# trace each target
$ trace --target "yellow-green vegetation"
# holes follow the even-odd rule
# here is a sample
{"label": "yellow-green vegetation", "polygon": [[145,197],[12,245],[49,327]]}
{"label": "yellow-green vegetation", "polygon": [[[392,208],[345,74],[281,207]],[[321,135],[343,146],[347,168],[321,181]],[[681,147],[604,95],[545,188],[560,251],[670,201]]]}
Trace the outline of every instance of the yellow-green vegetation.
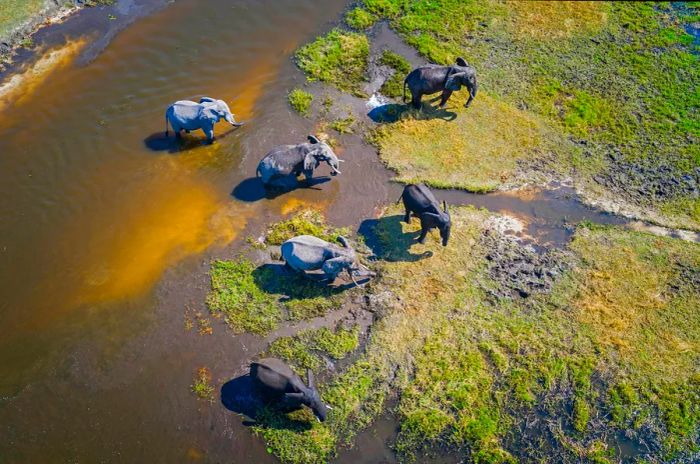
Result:
{"label": "yellow-green vegetation", "polygon": [[295,88],[288,95],[288,100],[293,109],[303,116],[308,116],[313,98],[312,94],[301,89]]}
{"label": "yellow-green vegetation", "polygon": [[[479,104],[466,109],[461,106],[449,109],[458,115],[453,121],[446,121],[440,118],[411,113],[393,124],[386,124],[378,128],[374,138],[379,148],[380,154],[387,166],[398,173],[398,180],[404,182],[422,182],[437,187],[455,187],[482,192],[496,189],[507,182],[512,182],[519,163],[536,157],[550,161],[558,161],[567,151],[573,150],[565,140],[534,114],[520,110],[485,93],[480,93]],[[463,102],[467,97],[467,91],[454,93],[452,99]]]}
{"label": "yellow-green vegetation", "polygon": [[[298,274],[279,271],[280,265],[257,265],[248,259],[243,257],[232,260],[216,260],[211,263],[211,290],[207,298],[207,304],[213,315],[221,315],[234,332],[248,332],[263,334],[275,329],[282,320],[302,320],[324,315],[328,311],[338,309],[343,302],[342,291]],[[335,243],[339,235],[348,235],[349,231],[343,228],[336,229],[328,226],[320,213],[310,210],[305,210],[296,214],[291,218],[272,225],[268,231],[265,242],[270,245],[279,245],[291,237],[304,234],[312,235]]]}
{"label": "yellow-green vegetation", "polygon": [[295,55],[299,67],[306,72],[309,80],[317,80],[331,84],[344,91],[351,91],[356,94],[361,92],[360,85],[365,77],[369,53],[369,43],[367,38],[364,34],[353,32],[344,32],[336,29],[300,48]]}
{"label": "yellow-green vegetation", "polygon": [[335,331],[325,328],[303,331],[293,337],[283,337],[276,340],[270,345],[268,351],[271,355],[281,358],[290,362],[293,368],[299,371],[306,369],[316,370],[324,364],[320,354],[324,354],[333,359],[338,360],[343,358],[359,346],[359,327],[355,325],[352,329],[340,328]]}
{"label": "yellow-green vegetation", "polygon": [[412,68],[410,62],[400,55],[389,50],[385,50],[380,57],[379,63],[391,68],[395,71],[390,78],[385,81],[380,90],[381,93],[389,97],[398,98],[403,96],[403,86],[405,78]]}
{"label": "yellow-green vegetation", "polygon": [[355,123],[355,118],[353,115],[349,115],[344,118],[340,118],[336,119],[329,123],[329,126],[340,134],[345,134],[353,132],[353,126]]}
{"label": "yellow-green vegetation", "polygon": [[[470,111],[496,102],[509,108],[506,112],[523,112],[525,118],[540,118],[552,128],[552,134],[570,138],[579,148],[573,155],[567,143],[559,157],[563,168],[572,172],[593,195],[605,195],[664,214],[666,224],[700,229],[700,210],[697,206],[697,170],[700,166],[700,118],[698,114],[700,67],[697,43],[682,27],[698,15],[693,5],[639,2],[528,2],[488,0],[365,0],[361,7],[376,17],[390,20],[392,27],[431,62],[450,65],[460,55],[477,69],[480,89],[492,97],[491,102],[478,95]],[[469,131],[474,146],[489,145],[492,134],[490,125],[482,122]],[[518,132],[521,120],[504,118],[497,124],[499,133]],[[489,185],[499,184],[500,169],[491,169]],[[427,135],[421,130],[415,133],[418,138],[441,137],[441,130]],[[512,160],[506,156],[503,170],[511,171]]]}
{"label": "yellow-green vegetation", "polygon": [[346,23],[351,27],[358,30],[362,30],[367,29],[373,25],[376,21],[377,17],[363,8],[357,7],[347,12],[345,19]]}
{"label": "yellow-green vegetation", "polygon": [[350,232],[348,228],[335,228],[326,224],[325,219],[322,214],[315,210],[310,209],[306,209],[296,213],[289,219],[274,224],[268,229],[265,240],[269,245],[280,245],[290,238],[300,235],[311,235],[333,243],[337,242],[338,236],[347,236]]}
{"label": "yellow-green vegetation", "polygon": [[196,394],[198,398],[212,402],[214,398],[214,388],[211,384],[211,374],[208,368],[203,367],[198,369],[197,374],[191,387],[192,392]]}
{"label": "yellow-green vegetation", "polygon": [[28,21],[42,12],[42,10],[46,7],[48,2],[44,0],[0,0],[0,38],[4,38],[17,27]]}
{"label": "yellow-green vegetation", "polygon": [[[469,463],[546,462],[616,462],[616,449],[603,438],[621,431],[632,439],[654,444],[648,450],[652,462],[668,462],[697,451],[700,422],[700,302],[700,245],[610,227],[580,226],[571,245],[572,268],[555,282],[552,292],[523,300],[493,299],[485,291],[498,283],[491,280],[486,269],[487,242],[481,240],[486,213],[469,208],[454,208],[451,247],[441,248],[435,235],[424,246],[415,242],[418,225],[403,225],[398,209],[392,209],[377,224],[376,237],[382,244],[380,272],[370,291],[376,296],[388,294],[361,358],[321,388],[323,399],[334,407],[326,423],[276,414],[276,421],[299,421],[296,429],[260,426],[270,450],[285,462],[326,462],[339,444],[352,442],[353,435],[382,413],[389,395],[399,393],[397,412],[401,424],[396,449],[402,462],[415,462],[433,446],[459,449]],[[304,449],[303,458],[293,454]]]}

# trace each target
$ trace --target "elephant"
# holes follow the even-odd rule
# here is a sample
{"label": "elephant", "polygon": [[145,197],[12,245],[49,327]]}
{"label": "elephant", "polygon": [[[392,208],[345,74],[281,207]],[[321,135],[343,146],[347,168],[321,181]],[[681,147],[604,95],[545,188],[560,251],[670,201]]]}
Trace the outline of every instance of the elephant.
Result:
{"label": "elephant", "polygon": [[314,169],[318,167],[321,162],[326,162],[331,169],[331,175],[335,176],[342,173],[338,168],[340,161],[327,143],[320,141],[315,135],[308,135],[309,142],[295,145],[282,145],[274,148],[260,161],[256,171],[256,176],[261,177],[263,183],[267,186],[273,185],[278,179],[294,175],[295,178],[303,172],[308,182],[312,179]]}
{"label": "elephant", "polygon": [[462,57],[456,59],[456,65],[446,66],[439,66],[433,65],[416,68],[408,74],[404,81],[403,99],[406,103],[406,86],[412,93],[412,104],[415,109],[421,109],[421,96],[442,92],[440,108],[444,108],[452,92],[460,90],[462,84],[469,90],[470,96],[464,107],[469,107],[478,90],[475,68],[467,64]]}
{"label": "elephant", "polygon": [[356,286],[360,286],[355,279],[355,274],[362,275],[374,275],[358,262],[355,251],[350,246],[346,238],[339,236],[338,240],[342,247],[310,235],[302,235],[289,239],[281,245],[281,255],[287,267],[298,272],[321,269],[324,273],[328,282],[333,282],[342,271],[346,271]]}
{"label": "elephant", "polygon": [[183,129],[188,133],[193,130],[201,129],[206,134],[208,143],[212,143],[214,139],[214,134],[213,130],[214,124],[224,119],[235,127],[239,127],[245,124],[236,121],[227,104],[222,100],[216,100],[209,97],[204,97],[200,99],[199,103],[186,100],[178,101],[170,105],[167,109],[165,114],[166,138],[168,135],[168,122],[171,125],[175,133],[176,137],[180,138],[180,133]]}
{"label": "elephant", "polygon": [[286,409],[298,409],[305,405],[311,409],[318,420],[322,422],[326,420],[327,412],[331,407],[323,403],[316,388],[312,371],[307,369],[307,377],[308,385],[304,384],[300,377],[284,362],[275,358],[266,358],[250,363],[250,376],[254,386],[263,399],[267,402],[275,402]]}
{"label": "elephant", "polygon": [[443,246],[447,246],[451,231],[451,218],[447,208],[446,202],[443,201],[443,210],[441,211],[437,200],[428,187],[421,183],[417,185],[410,184],[405,186],[402,194],[398,201],[403,200],[406,212],[403,222],[410,223],[412,214],[420,219],[421,223],[421,233],[418,239],[418,243],[424,243],[428,232],[432,229],[437,227],[439,230]]}

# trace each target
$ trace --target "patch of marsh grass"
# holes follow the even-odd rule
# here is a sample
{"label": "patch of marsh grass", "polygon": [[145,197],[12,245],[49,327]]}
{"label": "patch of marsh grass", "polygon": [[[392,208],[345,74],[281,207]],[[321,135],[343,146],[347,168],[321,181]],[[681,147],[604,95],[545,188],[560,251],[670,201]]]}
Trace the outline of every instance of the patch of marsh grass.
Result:
{"label": "patch of marsh grass", "polygon": [[280,245],[291,238],[300,235],[311,235],[322,239],[332,243],[336,243],[339,236],[348,236],[350,232],[348,228],[336,228],[328,225],[320,212],[310,209],[306,209],[296,213],[290,218],[274,224],[268,229],[265,240],[269,245]]}
{"label": "patch of marsh grass", "polygon": [[312,94],[301,89],[295,88],[288,95],[288,100],[290,104],[295,111],[301,115],[305,117],[309,115],[311,104],[314,98]]}
{"label": "patch of marsh grass", "polygon": [[360,7],[356,7],[351,10],[346,14],[345,19],[346,23],[352,28],[358,30],[364,30],[369,28],[374,25],[377,20],[377,16],[371,13],[365,9]]}
{"label": "patch of marsh grass", "polygon": [[315,370],[323,365],[323,360],[320,355],[325,355],[335,360],[342,359],[357,348],[359,344],[359,327],[355,325],[352,329],[340,328],[334,331],[325,327],[320,329],[303,331],[293,337],[283,337],[272,342],[268,350],[271,355],[281,358],[287,361],[298,370],[310,369]]}
{"label": "patch of marsh grass", "polygon": [[295,55],[298,65],[307,75],[309,80],[318,80],[333,85],[342,90],[356,93],[360,92],[360,85],[365,78],[369,53],[369,43],[367,38],[364,34],[353,32],[346,32],[336,29],[300,48]]}
{"label": "patch of marsh grass", "polygon": [[393,69],[394,73],[386,80],[380,89],[382,94],[392,98],[398,98],[403,96],[403,86],[405,77],[409,74],[412,69],[410,62],[402,56],[390,50],[384,50],[379,60],[380,64],[387,66]]}
{"label": "patch of marsh grass", "polygon": [[538,157],[562,158],[574,151],[567,141],[550,129],[542,120],[531,113],[520,110],[498,99],[482,93],[469,109],[461,107],[466,98],[466,91],[453,94],[449,103],[448,111],[456,113],[455,120],[446,121],[439,117],[413,117],[415,113],[409,113],[396,123],[383,125],[376,132],[375,140],[379,147],[380,156],[387,166],[398,173],[398,180],[411,183],[422,182],[438,188],[459,188],[481,192],[495,190],[505,183],[512,182],[517,173],[518,163]]}

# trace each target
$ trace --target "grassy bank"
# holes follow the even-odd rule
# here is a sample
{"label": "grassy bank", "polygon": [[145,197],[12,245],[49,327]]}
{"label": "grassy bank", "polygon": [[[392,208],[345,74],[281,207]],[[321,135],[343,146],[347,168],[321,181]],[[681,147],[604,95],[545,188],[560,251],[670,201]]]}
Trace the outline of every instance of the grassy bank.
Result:
{"label": "grassy bank", "polygon": [[[461,55],[477,69],[481,94],[468,112],[459,109],[464,96],[453,96],[448,110],[458,115],[450,124],[439,124],[431,117],[415,121],[411,113],[404,114],[404,124],[386,126],[385,131],[421,146],[433,140],[435,147],[429,155],[424,148],[404,155],[405,163],[396,164],[396,156],[383,144],[383,155],[389,165],[397,168],[402,179],[433,179],[433,184],[480,190],[501,187],[503,175],[510,176],[523,150],[514,134],[523,132],[523,120],[537,120],[549,126],[545,140],[557,149],[555,158],[549,150],[534,150],[535,159],[544,158],[547,171],[555,159],[558,170],[572,175],[591,200],[602,199],[645,212],[672,226],[700,228],[700,161],[698,112],[700,71],[698,48],[683,26],[698,16],[695,3],[676,8],[664,3],[620,2],[515,2],[442,0],[436,1],[367,0],[348,14],[347,23],[362,30],[372,21],[386,19],[399,34],[430,61],[448,65]],[[472,183],[472,173],[450,179],[426,174],[426,169],[441,170],[443,147],[462,149],[458,156],[472,156],[473,170],[484,173]],[[542,170],[539,162],[519,164],[516,171]],[[469,131],[464,123],[458,138],[450,127],[469,117]]]}
{"label": "grassy bank", "polygon": [[[416,462],[434,449],[452,449],[468,457],[468,462],[497,463],[551,459],[560,462],[617,462],[613,437],[625,434],[638,454],[623,457],[664,463],[698,451],[700,383],[700,318],[696,310],[700,302],[700,284],[694,271],[700,267],[700,246],[622,229],[580,225],[566,258],[569,270],[557,277],[551,292],[538,293],[529,298],[497,298],[492,290],[504,284],[488,273],[494,254],[493,243],[483,238],[488,222],[485,212],[460,207],[453,212],[454,229],[449,248],[440,248],[437,237],[431,237],[425,245],[416,244],[417,222],[410,226],[401,223],[399,211],[391,210],[374,227],[379,274],[366,295],[377,317],[362,355],[351,365],[321,386],[323,396],[334,408],[325,424],[317,424],[306,410],[283,416],[270,411],[257,430],[282,462],[326,462],[340,446],[352,444],[353,436],[381,414],[390,395],[398,394],[396,413],[402,426],[395,447],[402,462]],[[274,343],[270,350],[299,368],[319,366],[314,335],[304,334]],[[354,348],[353,337],[346,333],[347,345],[337,340],[330,345]]]}

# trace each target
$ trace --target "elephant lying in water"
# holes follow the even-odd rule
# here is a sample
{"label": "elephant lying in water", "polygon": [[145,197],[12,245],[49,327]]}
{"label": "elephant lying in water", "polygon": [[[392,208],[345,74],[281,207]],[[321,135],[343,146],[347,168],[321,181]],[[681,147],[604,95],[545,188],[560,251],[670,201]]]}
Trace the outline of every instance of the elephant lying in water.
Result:
{"label": "elephant lying in water", "polygon": [[274,358],[265,358],[250,364],[250,376],[255,387],[264,399],[268,402],[276,402],[285,408],[298,409],[305,405],[311,408],[318,420],[322,422],[326,420],[327,410],[331,408],[323,403],[316,388],[312,371],[307,369],[308,386],[304,384],[300,377],[287,365],[281,360]]}
{"label": "elephant lying in water", "polygon": [[412,93],[412,104],[415,109],[421,109],[421,96],[442,92],[440,107],[444,107],[452,92],[460,90],[462,85],[466,86],[469,91],[470,95],[465,107],[469,106],[476,95],[478,89],[475,69],[467,64],[463,58],[457,58],[456,65],[448,66],[426,66],[415,69],[405,78],[403,98],[406,102],[406,86]]}
{"label": "elephant lying in water", "polygon": [[346,271],[355,285],[359,285],[355,279],[355,274],[369,276],[374,275],[357,262],[356,254],[344,237],[337,237],[342,247],[335,245],[313,236],[301,235],[288,240],[282,244],[281,249],[282,257],[288,267],[299,272],[322,269],[328,282],[333,282],[342,271]]}
{"label": "elephant lying in water", "polygon": [[266,186],[274,185],[275,181],[291,176],[295,177],[304,172],[307,182],[312,178],[314,169],[318,167],[321,162],[326,162],[331,169],[331,175],[335,176],[342,173],[339,169],[339,160],[329,145],[312,135],[308,136],[309,143],[293,145],[284,145],[273,148],[260,162],[255,173],[260,177]]}
{"label": "elephant lying in water", "polygon": [[434,228],[438,228],[442,239],[442,245],[446,246],[450,237],[451,227],[451,218],[447,208],[446,202],[443,201],[443,209],[441,212],[439,203],[428,187],[423,184],[414,185],[410,184],[405,186],[400,201],[402,198],[406,210],[404,222],[410,223],[412,213],[420,219],[421,223],[421,234],[418,240],[420,243],[424,243],[428,232]]}
{"label": "elephant lying in water", "polygon": [[175,102],[167,108],[165,115],[166,130],[164,135],[168,136],[168,122],[171,125],[175,133],[176,137],[180,137],[180,132],[184,130],[189,133],[190,131],[201,129],[206,135],[209,143],[213,142],[214,138],[213,126],[222,119],[224,119],[236,128],[244,124],[236,122],[227,104],[222,100],[216,100],[208,97],[204,97],[200,99],[199,103],[185,100]]}

